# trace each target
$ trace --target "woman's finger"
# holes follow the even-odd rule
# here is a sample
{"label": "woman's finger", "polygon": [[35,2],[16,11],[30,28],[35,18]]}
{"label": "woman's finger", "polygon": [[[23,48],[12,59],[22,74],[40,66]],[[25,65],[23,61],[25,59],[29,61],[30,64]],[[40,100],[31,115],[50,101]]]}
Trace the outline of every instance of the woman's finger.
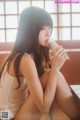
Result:
{"label": "woman's finger", "polygon": [[54,54],[56,56],[60,53],[62,52],[62,46],[60,46],[60,48],[59,46]]}
{"label": "woman's finger", "polygon": [[66,53],[60,56],[62,57],[60,58],[64,59],[65,59],[65,58],[69,60],[69,57]]}

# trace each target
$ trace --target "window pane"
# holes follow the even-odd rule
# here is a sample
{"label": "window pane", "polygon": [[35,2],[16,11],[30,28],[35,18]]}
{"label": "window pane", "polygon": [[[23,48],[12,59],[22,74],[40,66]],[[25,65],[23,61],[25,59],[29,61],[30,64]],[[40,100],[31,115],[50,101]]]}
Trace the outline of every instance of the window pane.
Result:
{"label": "window pane", "polygon": [[51,17],[53,21],[53,27],[57,26],[57,15],[51,15]]}
{"label": "window pane", "polygon": [[5,42],[5,34],[4,30],[0,30],[0,42]]}
{"label": "window pane", "polygon": [[60,4],[59,7],[59,12],[70,12],[70,4]]}
{"label": "window pane", "polygon": [[21,13],[25,8],[30,6],[30,1],[19,1],[19,13]]}
{"label": "window pane", "polygon": [[73,4],[72,7],[72,12],[80,12],[80,4]]}
{"label": "window pane", "polygon": [[80,14],[73,14],[72,17],[72,25],[75,26],[80,26]]}
{"label": "window pane", "polygon": [[7,30],[6,32],[7,38],[7,42],[15,42],[17,31],[18,30]]}
{"label": "window pane", "polygon": [[43,1],[32,1],[32,6],[41,7],[39,8],[44,8],[44,6]]}
{"label": "window pane", "polygon": [[53,28],[52,34],[50,38],[53,39],[54,39],[54,41],[58,40],[57,35],[57,29],[55,28]]}
{"label": "window pane", "polygon": [[46,1],[45,4],[45,9],[48,13],[52,13],[57,12],[57,10],[56,3],[55,5],[53,1]]}
{"label": "window pane", "polygon": [[0,16],[0,28],[4,28],[4,16]]}
{"label": "window pane", "polygon": [[68,14],[61,14],[63,15],[59,15],[59,26],[70,26],[70,15]]}
{"label": "window pane", "polygon": [[17,16],[6,16],[6,27],[9,28],[17,28],[18,27],[18,23]]}
{"label": "window pane", "polygon": [[0,2],[0,14],[4,14],[4,7],[3,2]]}
{"label": "window pane", "polygon": [[6,14],[17,14],[17,2],[5,2]]}
{"label": "window pane", "polygon": [[73,28],[72,31],[72,39],[75,40],[80,40],[80,28]]}
{"label": "window pane", "polygon": [[70,40],[70,28],[59,28],[59,40]]}

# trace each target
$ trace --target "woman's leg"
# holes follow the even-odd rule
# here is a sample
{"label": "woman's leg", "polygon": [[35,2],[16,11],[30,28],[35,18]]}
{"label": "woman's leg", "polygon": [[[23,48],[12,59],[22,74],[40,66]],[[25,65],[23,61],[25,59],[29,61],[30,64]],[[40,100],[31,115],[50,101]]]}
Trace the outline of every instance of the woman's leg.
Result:
{"label": "woman's leg", "polygon": [[[72,120],[80,120],[80,108],[78,108],[78,106],[74,99],[73,95],[72,95],[69,87],[64,77],[61,72],[59,72],[58,77],[58,82],[56,92],[56,99],[59,105],[60,106],[64,113],[66,113],[67,116]],[[54,103],[53,101],[53,105],[54,107]]]}
{"label": "woman's leg", "polygon": [[[80,120],[80,109],[75,101],[74,97],[71,92],[69,86],[66,81],[62,73],[60,71],[58,74],[58,82],[56,90],[56,92],[55,101],[54,99],[51,107],[51,114],[52,112],[52,108],[53,110],[53,114],[54,112],[54,107],[56,100],[57,102],[65,114],[72,120]],[[42,79],[41,81],[44,89],[46,88],[46,84],[48,79],[49,72],[46,72],[46,73]]]}
{"label": "woman's leg", "polygon": [[30,94],[20,109],[17,113],[14,119],[15,120],[40,120],[41,116],[41,114],[34,103],[32,99],[32,98],[31,94]]}
{"label": "woman's leg", "polygon": [[[42,115],[43,114],[39,112],[41,111],[39,111],[34,103],[33,99],[32,98],[31,94],[29,94],[29,95],[26,99],[24,103],[17,113],[16,114],[15,118],[13,119],[16,120],[40,120],[40,119]],[[46,83],[48,76],[48,72],[46,72],[41,76],[40,80],[44,91],[46,84]]]}
{"label": "woman's leg", "polygon": [[[79,120],[77,119],[78,115],[80,117],[79,114],[79,112],[77,104],[76,104],[73,96],[70,91],[69,87],[65,79],[61,73],[59,73],[58,76],[58,81],[56,93],[56,99],[60,106],[63,111],[68,115],[71,120]],[[15,119],[14,120],[23,120],[24,117],[24,120],[32,120],[33,117],[33,120],[40,120],[41,114],[34,103],[31,97],[31,95],[29,95],[29,96],[25,102],[22,107],[16,115]],[[49,72],[45,72],[41,77],[40,79],[43,89],[44,90],[45,90],[47,81],[48,79]],[[54,100],[53,103],[51,107],[51,110],[53,105],[54,105]],[[22,116],[22,119],[21,118]],[[28,117],[30,118],[27,118]],[[80,118],[79,119],[80,120]]]}

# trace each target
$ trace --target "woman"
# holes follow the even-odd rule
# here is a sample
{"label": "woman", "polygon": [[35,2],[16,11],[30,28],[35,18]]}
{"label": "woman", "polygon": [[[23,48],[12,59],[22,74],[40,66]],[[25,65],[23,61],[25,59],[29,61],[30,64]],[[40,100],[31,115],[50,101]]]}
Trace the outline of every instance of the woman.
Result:
{"label": "woman", "polygon": [[67,83],[63,76],[60,72],[60,69],[63,65],[65,61],[69,59],[69,58],[63,47],[58,47],[54,54],[53,58],[49,56],[49,52],[50,48],[48,42],[51,35],[52,30],[53,26],[52,20],[50,16],[45,10],[35,7],[30,7],[28,8],[27,8],[21,13],[19,27],[14,47],[10,55],[6,61],[0,74],[0,111],[8,111],[8,115],[10,119],[14,118],[14,120],[40,120],[41,117],[43,113],[44,113],[48,114],[51,109],[53,110],[54,100],[55,99],[59,104],[63,111],[68,115],[71,120],[78,120],[80,117],[78,107],[74,100]]}

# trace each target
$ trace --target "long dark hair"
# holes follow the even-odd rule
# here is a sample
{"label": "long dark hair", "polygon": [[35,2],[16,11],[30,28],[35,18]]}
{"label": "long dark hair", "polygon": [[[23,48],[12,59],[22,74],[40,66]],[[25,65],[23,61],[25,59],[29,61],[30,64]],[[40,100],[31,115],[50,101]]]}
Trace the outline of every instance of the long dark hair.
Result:
{"label": "long dark hair", "polygon": [[49,49],[48,45],[47,47],[40,46],[38,41],[38,37],[39,33],[42,28],[42,26],[47,25],[51,27],[51,28],[53,27],[53,23],[51,18],[49,14],[44,10],[40,8],[34,7],[31,7],[24,9],[20,16],[20,19],[19,26],[17,34],[16,39],[13,50],[12,51],[5,63],[1,71],[0,76],[1,77],[2,72],[7,61],[8,61],[8,68],[10,64],[10,63],[15,56],[16,54],[16,58],[14,64],[14,68],[15,74],[17,78],[19,85],[18,89],[20,86],[19,69],[19,65],[22,57],[24,53],[32,54],[34,55],[34,59],[38,73],[39,77],[43,74],[44,70],[42,63],[43,60],[45,60],[45,67],[49,67],[50,66],[49,53]]}

